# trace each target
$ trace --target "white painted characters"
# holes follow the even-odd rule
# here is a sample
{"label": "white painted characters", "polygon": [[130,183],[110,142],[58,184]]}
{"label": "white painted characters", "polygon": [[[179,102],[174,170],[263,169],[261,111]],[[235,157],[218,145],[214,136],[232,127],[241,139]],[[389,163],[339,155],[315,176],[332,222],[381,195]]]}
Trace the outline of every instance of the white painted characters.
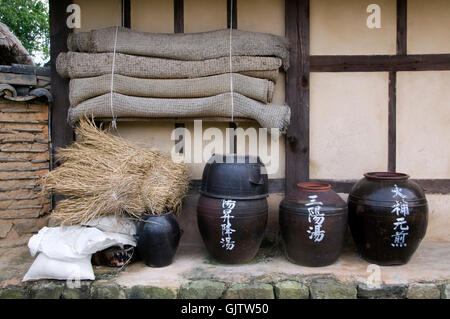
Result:
{"label": "white painted characters", "polygon": [[325,215],[320,212],[321,207],[323,203],[317,201],[317,195],[311,195],[307,197],[311,200],[304,205],[308,206],[308,222],[314,226],[310,226],[307,232],[309,235],[309,239],[314,240],[314,242],[321,242],[325,235],[325,231],[321,229],[323,223],[325,219]]}
{"label": "white painted characters", "polygon": [[221,225],[222,237],[220,242],[223,248],[227,250],[232,250],[235,246],[235,241],[232,240],[232,235],[236,230],[232,229],[230,219],[235,218],[231,214],[236,205],[236,201],[232,200],[227,200],[223,199],[222,202],[223,215],[220,218],[224,221]]}
{"label": "white painted characters", "polygon": [[393,198],[395,199],[395,203],[392,207],[391,214],[394,214],[399,217],[393,224],[395,233],[390,237],[393,237],[393,243],[390,243],[392,247],[407,247],[406,238],[407,234],[408,236],[409,227],[407,224],[406,218],[409,214],[409,209],[407,201],[405,199],[406,195],[402,194],[401,189],[395,184],[393,189],[391,191],[393,194]]}

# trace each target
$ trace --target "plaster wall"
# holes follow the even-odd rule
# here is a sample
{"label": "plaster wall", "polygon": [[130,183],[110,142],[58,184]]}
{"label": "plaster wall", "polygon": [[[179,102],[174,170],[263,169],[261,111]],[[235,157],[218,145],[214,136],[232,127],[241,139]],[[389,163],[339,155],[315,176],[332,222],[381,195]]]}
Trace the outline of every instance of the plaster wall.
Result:
{"label": "plaster wall", "polygon": [[388,72],[371,72],[369,73],[312,73],[310,79],[311,88],[310,95],[310,177],[317,179],[359,179],[366,171],[383,171],[387,169],[388,132]]}
{"label": "plaster wall", "polygon": [[415,178],[434,178],[439,179],[450,178],[450,135],[449,131],[450,125],[450,71],[427,71],[425,72],[398,72],[397,78],[397,170],[406,172]]}
{"label": "plaster wall", "polygon": [[[375,1],[365,0],[311,0],[310,5],[310,51],[312,55],[340,55],[395,54],[396,50],[396,0],[379,0]],[[368,18],[372,13],[367,11],[367,7],[371,4],[377,4],[380,8],[380,15],[381,23],[380,28],[369,28],[366,23]]]}
{"label": "plaster wall", "polygon": [[425,1],[417,0],[408,0],[407,12],[408,16],[407,27],[407,54],[429,54],[450,53],[450,4],[448,0],[429,0]]}

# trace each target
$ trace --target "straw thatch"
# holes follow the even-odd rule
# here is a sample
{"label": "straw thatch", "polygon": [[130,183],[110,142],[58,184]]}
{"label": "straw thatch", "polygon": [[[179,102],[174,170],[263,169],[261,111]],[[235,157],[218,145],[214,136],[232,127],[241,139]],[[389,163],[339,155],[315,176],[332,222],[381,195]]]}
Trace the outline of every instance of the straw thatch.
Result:
{"label": "straw thatch", "polygon": [[177,215],[181,210],[181,202],[189,187],[189,178],[184,164],[173,162],[170,155],[136,146],[119,137],[97,128],[92,120],[82,119],[76,129],[76,133],[80,140],[67,147],[58,151],[57,158],[62,164],[43,178],[42,185],[45,193],[53,192],[67,197],[56,205],[52,216],[59,220],[64,224],[85,224],[92,219],[108,215],[119,215],[125,212],[137,218],[144,212],[150,212],[154,214],[162,214],[168,211],[174,211]]}
{"label": "straw thatch", "polygon": [[33,59],[17,37],[12,33],[6,25],[0,22],[0,65],[20,64],[29,65],[34,65]]}

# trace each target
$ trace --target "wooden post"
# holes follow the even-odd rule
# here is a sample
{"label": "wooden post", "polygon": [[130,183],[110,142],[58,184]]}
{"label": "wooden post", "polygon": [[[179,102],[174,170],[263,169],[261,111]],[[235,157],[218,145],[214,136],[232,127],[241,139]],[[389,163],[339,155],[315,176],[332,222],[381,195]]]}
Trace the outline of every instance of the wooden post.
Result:
{"label": "wooden post", "polygon": [[397,45],[397,55],[407,55],[407,0],[397,0],[397,37],[396,41]]}
{"label": "wooden post", "polygon": [[184,33],[184,0],[174,0],[174,32],[177,33]]}
{"label": "wooden post", "polygon": [[[237,29],[237,0],[227,0],[227,28],[228,28],[232,27],[233,29]],[[231,19],[231,14],[232,16],[232,25],[230,25]],[[231,3],[232,5],[232,10],[231,7]]]}
{"label": "wooden post", "polygon": [[122,26],[127,28],[131,28],[131,0],[122,0]]}
{"label": "wooden post", "polygon": [[[53,153],[49,156],[51,160],[50,167],[54,167],[54,152],[63,147],[71,143],[74,139],[74,133],[73,129],[68,122],[68,110],[70,106],[69,99],[69,79],[64,79],[60,77],[56,71],[56,59],[60,52],[67,52],[67,37],[71,31],[66,25],[67,14],[66,9],[73,2],[70,0],[49,0],[49,7],[50,33],[50,53],[51,75],[51,93],[53,97],[53,101],[49,110],[49,129],[51,133],[51,143],[50,151]],[[64,198],[60,195],[52,196],[51,201],[51,207],[53,208],[56,202]]]}
{"label": "wooden post", "polygon": [[[184,33],[184,0],[174,0],[174,33]],[[186,136],[182,135],[175,142],[176,145],[177,143],[180,147],[177,149],[175,151],[181,154],[185,153],[184,152],[184,141],[185,137]],[[185,128],[185,123],[175,123],[174,126],[175,129],[180,128]]]}
{"label": "wooden post", "polygon": [[389,72],[389,83],[388,87],[389,89],[388,115],[388,171],[392,172],[396,172],[396,94],[397,72]]}
{"label": "wooden post", "polygon": [[[237,0],[227,0],[227,28],[237,29]],[[229,123],[230,133],[230,147],[230,151],[235,154],[237,153],[237,137],[235,133],[235,129],[237,128],[237,123],[235,122],[231,122]]]}
{"label": "wooden post", "polygon": [[[388,124],[388,171],[392,172],[396,172],[396,96],[397,76],[397,72],[391,71],[389,74],[389,91]],[[397,21],[396,50],[397,55],[403,56],[407,56],[407,0],[397,0]]]}
{"label": "wooden post", "polygon": [[66,21],[67,17],[66,8],[73,2],[70,0],[50,0],[49,4],[50,22],[50,39],[51,73],[51,91],[54,101],[52,107],[52,117],[51,130],[54,149],[68,145],[74,140],[74,133],[72,128],[68,123],[67,117],[69,106],[69,79],[64,79],[60,77],[56,71],[56,59],[60,52],[67,52],[67,37],[71,31],[67,26]]}
{"label": "wooden post", "polygon": [[309,17],[309,0],[286,0],[285,14],[286,18],[286,35],[289,40],[291,48],[290,55],[290,67],[286,73],[286,101],[291,109],[291,123],[287,132],[286,141],[286,162],[285,185],[286,193],[292,191],[297,183],[309,180],[309,157],[310,153],[309,144],[309,75],[310,71],[309,64],[310,47],[309,40],[309,32],[310,28]]}

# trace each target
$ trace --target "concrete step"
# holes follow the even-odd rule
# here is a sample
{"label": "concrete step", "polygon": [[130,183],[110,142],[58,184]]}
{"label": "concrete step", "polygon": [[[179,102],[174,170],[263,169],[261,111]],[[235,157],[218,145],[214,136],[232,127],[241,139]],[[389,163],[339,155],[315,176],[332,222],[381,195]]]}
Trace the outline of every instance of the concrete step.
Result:
{"label": "concrete step", "polygon": [[187,299],[204,298],[250,299],[255,298],[411,298],[450,298],[450,245],[446,242],[423,242],[408,264],[401,266],[381,267],[369,263],[361,259],[353,248],[348,246],[335,264],[325,267],[314,268],[295,265],[286,260],[278,247],[263,247],[253,261],[247,264],[230,266],[217,263],[211,260],[203,246],[180,246],[173,264],[162,268],[151,268],[140,262],[135,262],[122,269],[100,266],[94,267],[96,280],[92,281],[70,282],[54,280],[44,280],[24,283],[20,282],[33,260],[25,246],[0,250],[0,298],[162,298],[166,299],[177,298]]}

